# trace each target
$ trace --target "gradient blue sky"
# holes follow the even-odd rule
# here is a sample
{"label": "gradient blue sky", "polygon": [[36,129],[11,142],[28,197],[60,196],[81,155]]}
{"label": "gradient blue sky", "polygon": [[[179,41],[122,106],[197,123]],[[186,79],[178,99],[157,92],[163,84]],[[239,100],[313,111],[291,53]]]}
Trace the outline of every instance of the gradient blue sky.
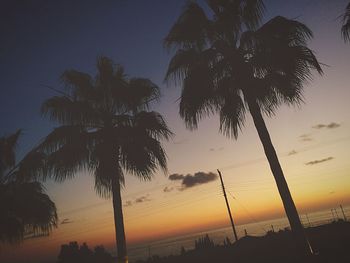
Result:
{"label": "gradient blue sky", "polygon": [[[221,167],[229,188],[260,219],[283,215],[279,198],[254,127],[249,116],[242,134],[236,142],[218,134],[218,121],[215,116],[202,122],[196,132],[187,131],[178,114],[177,99],[180,93],[180,87],[167,86],[162,82],[170,56],[162,47],[162,40],[180,13],[185,1],[166,0],[68,1],[18,1],[2,0],[0,8],[0,111],[1,135],[10,133],[21,127],[24,131],[19,148],[20,153],[25,152],[49,132],[54,125],[43,119],[39,113],[40,105],[47,98],[56,94],[44,85],[60,88],[59,76],[65,69],[75,69],[95,75],[96,56],[105,55],[124,66],[129,75],[149,78],[160,86],[163,96],[161,103],[153,107],[163,114],[176,135],[173,140],[165,144],[169,159],[169,173],[193,174],[198,171],[212,172]],[[337,17],[342,13],[348,1],[307,0],[283,1],[265,1],[266,9],[265,21],[276,15],[295,18],[309,26],[314,31],[314,39],[309,43],[320,61],[328,65],[324,67],[325,75],[321,77],[316,76],[313,82],[306,86],[305,95],[306,104],[298,108],[282,107],[273,118],[266,121],[297,204],[303,212],[332,206],[340,202],[349,203],[350,169],[348,161],[350,125],[350,91],[349,87],[350,45],[343,42],[340,35],[341,20]],[[125,208],[127,234],[131,242],[184,233],[190,229],[220,226],[228,224],[224,208],[216,204],[220,197],[218,184],[212,183],[184,191],[177,191],[177,185],[158,172],[152,182],[140,183],[136,178],[127,177],[123,200],[135,202],[136,198],[145,197],[146,202]],[[69,219],[73,223],[61,225],[52,238],[47,238],[52,253],[56,253],[60,244],[74,239],[98,243],[111,243],[114,237],[110,203],[95,196],[92,179],[88,176],[81,176],[62,184],[46,182],[47,191],[56,203],[59,210],[60,220]],[[19,250],[10,250],[4,257],[10,261],[24,262],[32,252],[40,259],[40,246],[30,246],[38,241],[26,240]],[[243,211],[239,210],[235,213],[239,224],[249,221]],[[340,127],[315,129],[314,125],[336,123]],[[206,200],[203,209],[194,208],[188,209],[188,205],[197,204],[201,200]],[[334,158],[315,165],[304,165],[308,162],[329,158]],[[91,232],[92,226],[103,224],[103,229],[98,233]],[[165,186],[174,188],[171,193],[162,192]],[[197,227],[198,218],[202,219],[202,224]],[[22,251],[22,258],[18,258],[18,251]],[[294,149],[298,154],[288,155]],[[169,227],[176,222],[177,229]]]}

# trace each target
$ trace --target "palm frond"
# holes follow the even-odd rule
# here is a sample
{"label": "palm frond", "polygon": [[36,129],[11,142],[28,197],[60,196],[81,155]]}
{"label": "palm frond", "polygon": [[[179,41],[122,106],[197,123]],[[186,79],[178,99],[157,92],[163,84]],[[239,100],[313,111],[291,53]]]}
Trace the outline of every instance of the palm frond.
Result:
{"label": "palm frond", "polygon": [[343,16],[343,24],[341,30],[342,35],[345,41],[346,42],[350,41],[350,2],[349,2],[346,7],[345,12]]}
{"label": "palm frond", "polygon": [[231,78],[222,78],[218,83],[217,93],[218,99],[218,110],[220,118],[220,124],[219,128],[220,132],[229,137],[233,137],[237,139],[238,133],[242,128],[244,124],[245,118],[245,105],[243,101],[240,93],[240,89],[237,89],[237,83]]}
{"label": "palm frond", "polygon": [[6,137],[1,137],[0,140],[0,177],[4,171],[14,166],[16,162],[15,153],[16,148],[18,139],[22,132],[23,131],[19,130],[14,133]]}
{"label": "palm frond", "polygon": [[[111,197],[112,195],[113,188],[113,184],[117,179],[122,188],[125,184],[124,174],[123,171],[119,165],[117,159],[111,166],[111,163],[107,164],[106,162],[106,158],[103,158],[101,155],[99,159],[99,163],[94,172],[95,182],[94,188],[98,195],[102,197],[107,199]],[[109,156],[108,155],[107,160]]]}
{"label": "palm frond", "polygon": [[52,229],[52,228],[57,226],[57,214],[55,205],[45,193],[41,184],[37,182],[27,183],[22,183],[12,182],[5,185],[0,185],[0,207],[1,211],[0,218],[0,241],[5,242],[15,243],[23,240],[25,234],[31,232],[37,234],[48,234]]}
{"label": "palm frond", "polygon": [[158,86],[150,80],[149,79],[141,78],[131,78],[128,83],[128,96],[127,100],[130,108],[136,110],[141,110],[148,109],[150,102],[159,101],[160,95],[160,91]]}
{"label": "palm frond", "polygon": [[142,137],[138,132],[138,136],[135,136],[133,140],[128,141],[124,141],[121,147],[121,163],[123,168],[127,171],[137,176],[143,180],[150,180],[158,167],[162,169],[165,172],[167,172],[167,158],[164,150],[161,145],[159,141],[146,135]]}
{"label": "palm frond", "polygon": [[198,57],[198,52],[194,49],[189,49],[185,50],[183,49],[179,49],[173,57],[172,57],[170,62],[165,76],[165,80],[168,81],[172,81],[176,83],[174,84],[182,83],[182,80],[187,76],[188,72],[191,67],[196,61]]}
{"label": "palm frond", "polygon": [[157,139],[158,140],[164,139],[168,141],[173,134],[168,127],[164,119],[160,113],[154,111],[150,112],[142,111],[138,113],[137,113],[134,118],[135,122],[134,127],[137,129],[145,131],[152,137]]}
{"label": "palm frond", "polygon": [[260,24],[265,10],[265,6],[262,0],[245,0],[241,2],[242,14],[242,18],[243,22],[249,31],[257,28]]}
{"label": "palm frond", "polygon": [[37,147],[42,151],[47,154],[45,162],[45,176],[54,178],[57,181],[61,181],[74,176],[77,171],[89,169],[90,157],[90,153],[89,148],[94,145],[94,135],[88,133],[82,128],[78,126],[62,126],[57,128],[46,137],[44,141]]}
{"label": "palm frond", "polygon": [[256,32],[260,41],[265,41],[265,43],[272,42],[276,42],[284,45],[295,46],[307,46],[307,41],[311,39],[313,35],[312,31],[304,24],[295,20],[288,19],[284,17],[280,16],[276,16],[259,28]]}
{"label": "palm frond", "polygon": [[115,68],[118,67],[117,71],[120,72],[124,72],[123,68],[119,65],[115,65],[112,60],[106,57],[102,56],[97,59],[96,67],[97,67],[98,72],[96,76],[96,84],[98,88],[102,88],[107,89],[105,88],[110,88],[110,85],[114,77]]}
{"label": "palm frond", "polygon": [[199,50],[205,47],[206,43],[206,37],[208,34],[208,30],[210,26],[210,22],[207,17],[203,9],[196,3],[191,1],[187,3],[182,13],[176,22],[172,27],[167,35],[164,40],[164,47],[169,50],[172,48],[180,48],[187,49],[194,48]]}
{"label": "palm frond", "polygon": [[18,167],[17,168],[10,177],[13,177],[13,180],[15,180],[19,182],[28,182],[40,180],[44,178],[46,174],[45,170],[46,154],[36,149],[33,149],[33,150],[26,154],[24,158],[18,163]]}
{"label": "palm frond", "polygon": [[209,66],[203,63],[198,65],[197,67],[191,69],[183,81],[183,88],[179,108],[180,115],[184,120],[188,128],[193,129],[197,128],[198,121],[207,116],[214,113],[216,109],[215,100],[215,86],[213,72]]}
{"label": "palm frond", "polygon": [[99,125],[101,121],[99,112],[94,109],[93,105],[89,102],[85,100],[76,100],[74,101],[67,97],[63,96],[55,96],[48,99],[43,103],[41,108],[41,112],[43,116],[48,116],[50,120],[56,121],[61,124],[66,125],[70,124],[91,125]]}
{"label": "palm frond", "polygon": [[85,73],[74,70],[66,70],[61,76],[61,80],[64,84],[72,98],[79,99],[91,100],[92,99],[96,96],[96,93],[93,87],[93,81],[90,75]]}

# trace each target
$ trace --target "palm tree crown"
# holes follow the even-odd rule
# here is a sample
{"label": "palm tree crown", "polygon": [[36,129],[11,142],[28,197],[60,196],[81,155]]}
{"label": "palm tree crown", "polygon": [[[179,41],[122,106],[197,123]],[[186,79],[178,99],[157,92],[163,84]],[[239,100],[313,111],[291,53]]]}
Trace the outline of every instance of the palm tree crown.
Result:
{"label": "palm tree crown", "polygon": [[21,131],[18,131],[10,136],[0,138],[0,230],[0,242],[10,242],[10,243],[22,241],[25,236],[36,235],[48,235],[53,227],[57,227],[57,219],[56,206],[44,192],[43,186],[38,181],[31,181],[31,175],[38,171],[37,167],[32,164],[38,164],[41,159],[38,152],[33,151],[29,152],[20,162],[16,164],[15,148]]}
{"label": "palm tree crown", "polygon": [[[46,173],[58,181],[62,181],[75,175],[78,170],[85,169],[93,173],[95,178],[95,188],[98,194],[104,197],[113,196],[119,256],[125,257],[126,253],[121,201],[120,196],[120,187],[124,181],[124,173],[129,172],[143,180],[149,180],[158,167],[166,172],[167,168],[166,154],[160,142],[163,139],[168,140],[172,134],[161,115],[153,111],[148,111],[151,102],[159,99],[159,88],[148,79],[140,78],[127,78],[121,65],[116,65],[109,59],[103,56],[97,60],[97,74],[94,79],[87,74],[73,70],[65,71],[61,77],[66,89],[62,96],[55,96],[44,102],[42,106],[42,113],[60,124],[42,143],[39,147],[49,156],[46,160]],[[122,231],[122,235],[118,237],[118,231]]]}
{"label": "palm tree crown", "polygon": [[182,81],[182,90],[180,106],[180,114],[190,128],[196,128],[198,120],[215,112],[220,114],[220,131],[229,136],[237,137],[239,130],[244,123],[248,99],[255,100],[262,111],[271,115],[282,103],[294,104],[302,102],[302,91],[304,82],[311,78],[311,70],[315,69],[322,74],[320,66],[313,53],[306,45],[307,40],[312,36],[312,32],[302,23],[279,16],[272,19],[258,28],[264,8],[263,1],[253,1],[207,0],[212,14],[210,18],[196,2],[190,2],[170,31],[164,41],[165,47],[176,49],[176,53],[171,60],[166,75],[166,80]]}
{"label": "palm tree crown", "polygon": [[[64,72],[62,79],[66,85],[67,91],[65,95],[52,97],[43,103],[41,112],[62,125],[48,135],[41,145],[42,149],[50,154],[47,160],[47,167],[55,179],[60,181],[73,176],[80,169],[88,169],[94,172],[97,192],[103,196],[110,194],[111,188],[111,178],[103,171],[104,163],[109,157],[105,150],[113,145],[112,156],[125,170],[146,180],[150,179],[153,173],[158,166],[166,172],[166,155],[159,141],[161,139],[169,139],[171,133],[161,115],[155,111],[147,112],[150,102],[159,99],[159,91],[157,86],[148,79],[136,78],[127,79],[122,67],[114,64],[107,58],[103,57],[98,59],[97,65],[98,73],[94,80],[87,74],[72,70]],[[124,172],[120,170],[118,179],[124,181]]]}

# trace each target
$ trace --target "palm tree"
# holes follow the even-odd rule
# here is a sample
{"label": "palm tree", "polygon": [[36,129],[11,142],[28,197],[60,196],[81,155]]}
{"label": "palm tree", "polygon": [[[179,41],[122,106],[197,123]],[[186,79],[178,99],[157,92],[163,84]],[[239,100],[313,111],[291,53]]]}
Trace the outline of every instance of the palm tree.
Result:
{"label": "palm tree", "polygon": [[66,87],[66,91],[61,92],[62,96],[55,96],[45,101],[42,106],[42,113],[60,124],[46,138],[39,147],[48,157],[46,161],[46,173],[57,181],[61,181],[74,176],[78,170],[89,170],[95,177],[95,189],[101,197],[112,197],[113,202],[118,258],[121,262],[127,261],[127,255],[122,208],[121,189],[123,185],[125,172],[138,176],[142,180],[150,180],[154,172],[160,167],[165,173],[167,169],[166,154],[160,142],[163,138],[167,140],[172,134],[161,115],[153,111],[148,111],[151,102],[159,99],[159,88],[148,79],[140,78],[127,78],[121,65],[115,65],[109,58],[102,57],[97,60],[97,74],[94,79],[90,75],[74,70],[68,70],[62,74],[62,80]]}
{"label": "palm tree", "polygon": [[349,41],[350,41],[350,1],[346,7],[346,8],[345,12],[343,16],[343,25],[341,29],[341,32],[343,37],[346,42]]}
{"label": "palm tree", "polygon": [[303,101],[302,92],[304,83],[311,79],[311,70],[315,68],[318,73],[322,74],[322,70],[314,54],[307,46],[307,40],[312,37],[312,32],[304,24],[278,16],[260,26],[260,22],[264,11],[264,5],[262,1],[238,0],[207,0],[208,9],[204,9],[194,1],[188,3],[164,40],[165,48],[176,51],[169,64],[165,79],[169,81],[182,84],[182,90],[179,111],[188,128],[195,129],[199,120],[214,113],[218,113],[220,117],[220,132],[229,137],[237,139],[238,135],[244,124],[246,111],[249,111],[252,117],[278,188],[292,230],[298,240],[297,244],[307,253],[310,249],[294,203],[275,150],[263,118],[263,114],[273,115],[279,106],[285,103],[289,105],[299,104]]}
{"label": "palm tree", "polygon": [[43,186],[39,182],[33,181],[25,181],[22,179],[29,179],[32,173],[38,172],[37,165],[42,159],[39,153],[31,151],[16,165],[15,148],[21,131],[18,131],[10,136],[0,138],[0,230],[0,242],[16,243],[22,241],[25,236],[30,234],[39,235],[48,235],[53,227],[57,227],[57,216],[55,204],[50,199],[44,192]]}

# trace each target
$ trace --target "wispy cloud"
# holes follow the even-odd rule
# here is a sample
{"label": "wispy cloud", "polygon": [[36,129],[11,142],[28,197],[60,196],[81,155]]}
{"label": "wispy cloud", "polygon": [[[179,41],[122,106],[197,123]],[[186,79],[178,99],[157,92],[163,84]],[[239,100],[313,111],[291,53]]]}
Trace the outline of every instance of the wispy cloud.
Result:
{"label": "wispy cloud", "polygon": [[173,144],[184,144],[189,140],[185,138],[183,139],[181,139],[173,141]]}
{"label": "wispy cloud", "polygon": [[173,174],[169,176],[169,180],[182,180],[181,185],[182,187],[178,190],[183,190],[199,185],[208,183],[217,179],[218,177],[215,173],[209,172],[208,173],[202,172],[198,172],[194,174],[181,175],[183,174]]}
{"label": "wispy cloud", "polygon": [[60,224],[62,225],[67,224],[73,223],[75,221],[72,221],[68,218],[66,218],[62,220]]}
{"label": "wispy cloud", "polygon": [[150,201],[152,200],[148,198],[148,195],[144,196],[142,196],[135,199],[135,203],[141,203],[149,201]]}
{"label": "wispy cloud", "polygon": [[294,155],[298,153],[296,150],[294,150],[290,151],[287,155],[289,156]]}
{"label": "wispy cloud", "polygon": [[127,207],[128,207],[138,204],[146,202],[153,200],[149,198],[149,194],[146,195],[138,197],[133,200],[129,200],[125,201],[124,205],[122,206]]}
{"label": "wispy cloud", "polygon": [[308,142],[313,140],[311,136],[313,135],[309,133],[310,134],[303,134],[299,136],[299,140],[304,142]]}
{"label": "wispy cloud", "polygon": [[224,147],[221,147],[217,148],[211,148],[208,150],[212,152],[216,151],[220,151],[224,150]]}
{"label": "wispy cloud", "polygon": [[134,205],[133,204],[133,202],[129,200],[125,201],[124,206],[126,207]]}
{"label": "wispy cloud", "polygon": [[334,159],[334,157],[330,157],[322,159],[311,161],[304,164],[306,165],[314,165],[325,162],[329,161]]}
{"label": "wispy cloud", "polygon": [[332,122],[328,124],[318,124],[312,127],[312,128],[317,129],[333,129],[337,128],[341,126],[339,123]]}
{"label": "wispy cloud", "polygon": [[167,193],[170,192],[174,190],[174,187],[170,187],[166,186],[163,190],[163,192]]}

